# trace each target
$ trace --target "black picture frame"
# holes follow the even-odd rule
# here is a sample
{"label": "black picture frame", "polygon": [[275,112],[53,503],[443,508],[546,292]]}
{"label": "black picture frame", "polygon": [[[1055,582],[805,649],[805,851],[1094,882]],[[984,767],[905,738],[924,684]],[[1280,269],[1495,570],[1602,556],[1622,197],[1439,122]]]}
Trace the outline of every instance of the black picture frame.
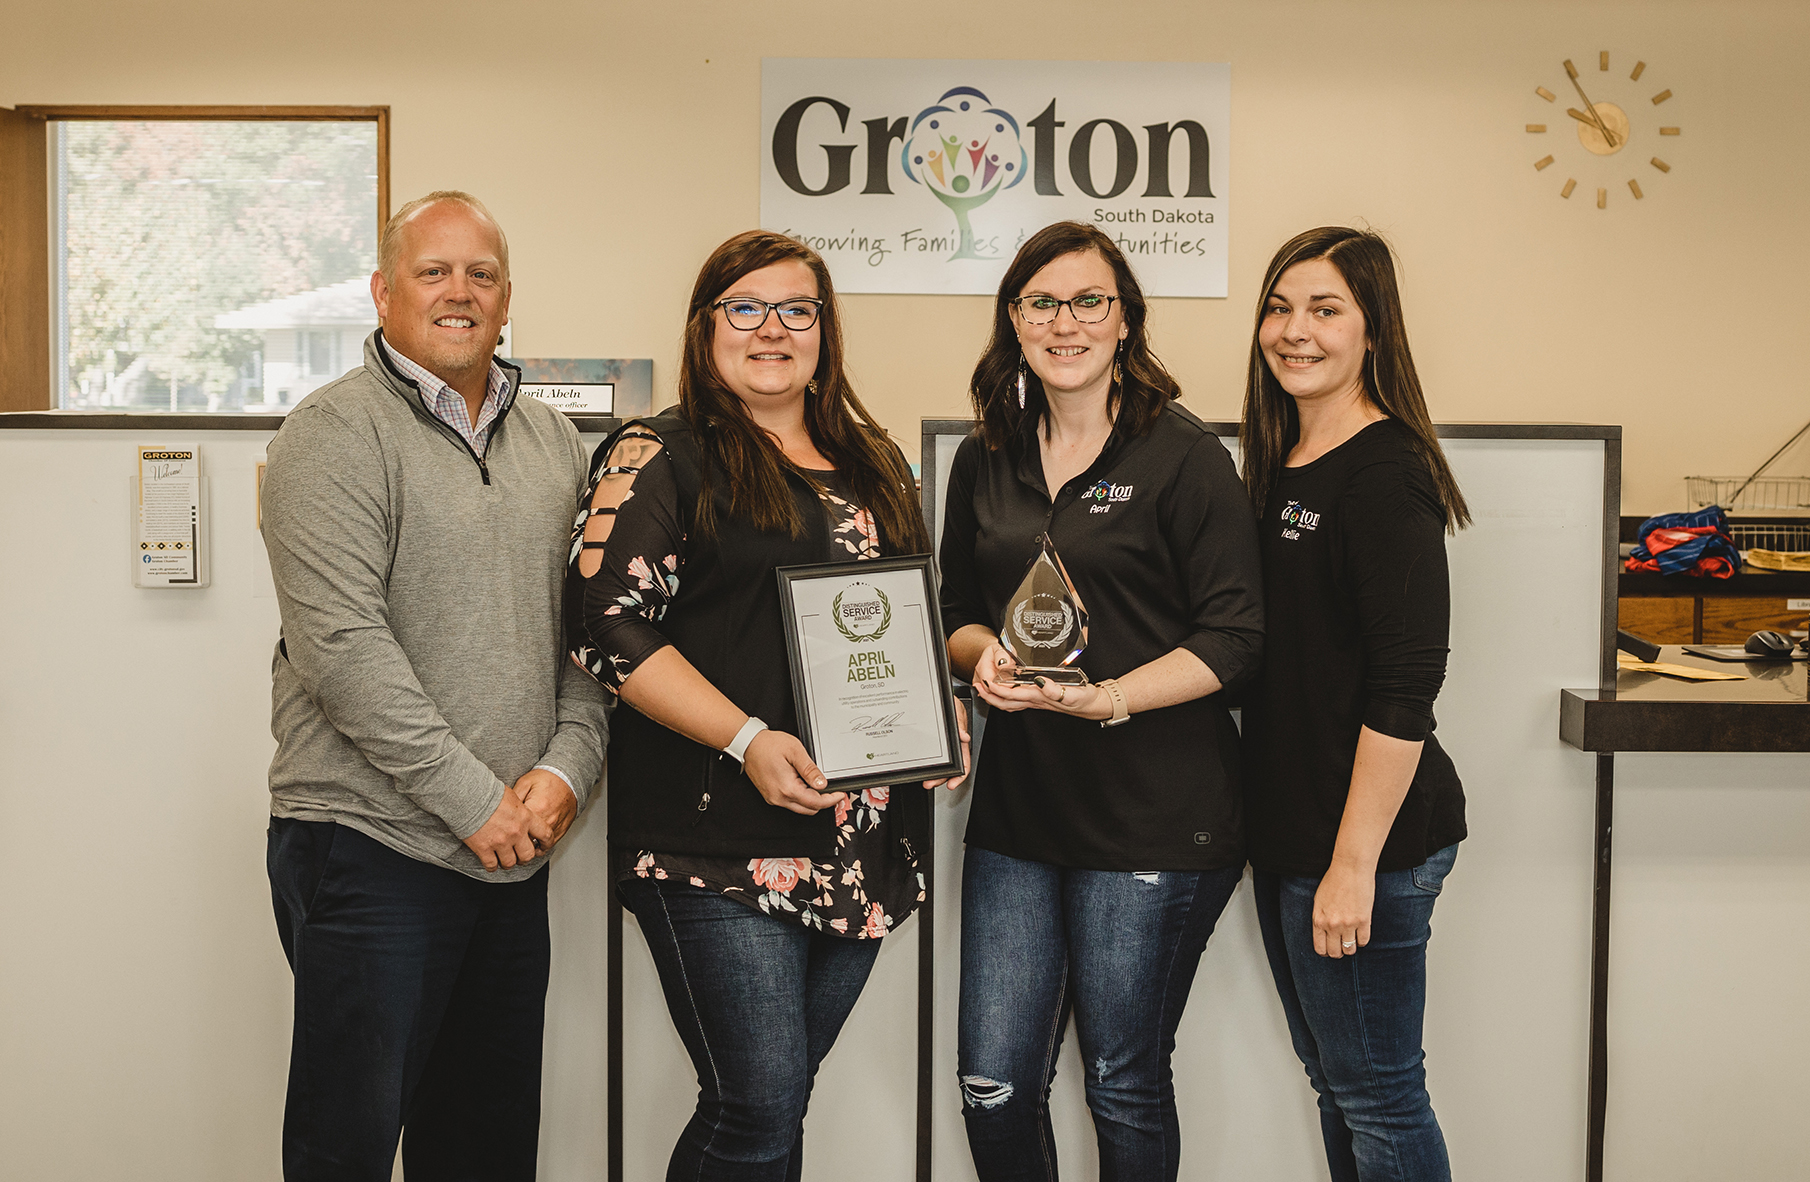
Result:
{"label": "black picture frame", "polygon": [[912,783],[961,775],[964,769],[959,728],[940,611],[939,588],[933,556],[926,554],[860,561],[813,564],[776,568],[776,572],[799,738],[821,767],[819,738],[813,733],[815,712],[808,698],[795,589],[799,584],[817,580],[841,580],[901,571],[917,572],[922,580],[927,631],[926,648],[934,679],[944,692],[938,695],[944,738],[942,758],[935,762],[863,776],[837,776],[824,769],[829,785],[826,791],[855,791],[876,786]]}

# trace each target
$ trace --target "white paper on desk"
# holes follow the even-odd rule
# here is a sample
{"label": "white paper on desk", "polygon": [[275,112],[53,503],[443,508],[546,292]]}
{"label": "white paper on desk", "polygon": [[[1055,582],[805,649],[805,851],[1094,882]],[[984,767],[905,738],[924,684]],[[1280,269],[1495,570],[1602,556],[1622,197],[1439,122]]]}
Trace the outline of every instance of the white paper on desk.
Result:
{"label": "white paper on desk", "polygon": [[198,587],[206,585],[202,548],[203,538],[202,506],[204,485],[198,444],[187,443],[172,445],[140,445],[137,449],[137,470],[133,483],[133,543],[134,585],[141,587]]}

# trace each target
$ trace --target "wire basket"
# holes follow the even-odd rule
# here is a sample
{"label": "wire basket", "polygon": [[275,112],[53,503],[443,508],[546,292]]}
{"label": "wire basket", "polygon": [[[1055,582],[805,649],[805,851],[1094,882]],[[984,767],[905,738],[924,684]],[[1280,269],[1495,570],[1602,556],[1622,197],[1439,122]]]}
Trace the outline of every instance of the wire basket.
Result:
{"label": "wire basket", "polygon": [[1742,551],[1758,549],[1789,553],[1810,552],[1810,524],[1772,523],[1740,523],[1730,522],[1729,532],[1736,548]]}
{"label": "wire basket", "polygon": [[1790,477],[1758,477],[1749,481],[1739,477],[1728,478],[1697,476],[1686,476],[1687,499],[1695,509],[1718,505],[1731,512],[1766,510],[1810,511],[1810,476]]}

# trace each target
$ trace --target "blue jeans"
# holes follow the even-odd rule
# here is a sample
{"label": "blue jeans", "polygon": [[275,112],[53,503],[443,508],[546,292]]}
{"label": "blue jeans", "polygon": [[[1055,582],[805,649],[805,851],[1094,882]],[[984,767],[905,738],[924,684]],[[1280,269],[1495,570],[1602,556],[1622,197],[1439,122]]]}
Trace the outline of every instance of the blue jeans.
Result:
{"label": "blue jeans", "polygon": [[1326,1153],[1333,1182],[1450,1182],[1447,1149],[1426,1089],[1422,1037],[1426,987],[1426,950],[1434,904],[1458,853],[1456,844],[1431,855],[1420,868],[1378,873],[1369,944],[1337,960],[1315,954],[1311,916],[1320,878],[1256,873],[1255,898],[1262,937],[1296,1051],[1317,1094]]}
{"label": "blue jeans", "polygon": [[696,1069],[699,1087],[698,1107],[675,1145],[666,1176],[669,1182],[798,1182],[802,1168],[803,1120],[814,1076],[856,1002],[874,963],[881,941],[832,936],[783,922],[718,892],[678,881],[636,877],[624,879],[618,888],[625,907],[637,917],[655,963],[671,1017]]}
{"label": "blue jeans", "polygon": [[389,1182],[400,1136],[404,1170],[411,1182],[534,1182],[538,1141],[544,1006],[550,962],[546,869],[518,882],[487,882],[410,858],[346,825],[273,817],[268,830],[267,863],[278,933],[294,975],[293,1035],[282,1137],[283,1175],[291,1182]]}
{"label": "blue jeans", "polygon": [[985,1182],[1018,1178],[1051,1182],[1059,1176],[1047,1102],[1069,1012],[1075,1011],[1087,1100],[1095,1124],[1102,1182],[1177,1178],[1181,1146],[1170,1064],[1176,1033],[1202,952],[1222,910],[1241,880],[1242,868],[1140,874],[1072,869],[1015,858],[969,846],[963,874],[958,1071],[966,1130],[978,1175]]}

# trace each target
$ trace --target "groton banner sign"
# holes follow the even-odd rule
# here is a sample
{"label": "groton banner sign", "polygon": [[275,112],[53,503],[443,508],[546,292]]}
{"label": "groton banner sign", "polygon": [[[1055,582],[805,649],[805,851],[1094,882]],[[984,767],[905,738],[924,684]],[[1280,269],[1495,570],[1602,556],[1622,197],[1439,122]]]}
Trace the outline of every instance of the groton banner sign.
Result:
{"label": "groton banner sign", "polygon": [[1043,225],[1066,218],[1095,224],[1119,242],[1151,296],[1225,297],[1227,291],[1230,67],[1224,63],[1158,63],[831,59],[764,59],[762,68],[761,225],[804,240],[826,256],[841,292],[991,294],[1018,245]]}

